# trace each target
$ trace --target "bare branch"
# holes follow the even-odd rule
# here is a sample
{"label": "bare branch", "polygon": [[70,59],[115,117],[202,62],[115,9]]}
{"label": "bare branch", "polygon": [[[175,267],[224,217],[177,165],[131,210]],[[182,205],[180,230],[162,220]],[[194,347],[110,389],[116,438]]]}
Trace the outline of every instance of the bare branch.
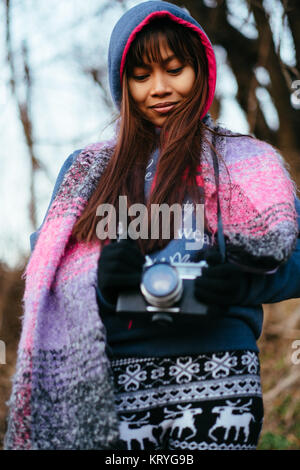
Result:
{"label": "bare branch", "polygon": [[31,163],[30,201],[29,210],[30,219],[33,227],[35,228],[37,224],[36,215],[35,175],[36,171],[42,168],[46,173],[48,173],[46,169],[36,156],[34,151],[33,130],[32,120],[30,114],[30,110],[32,83],[31,72],[28,59],[28,51],[26,42],[23,42],[22,49],[24,83],[24,85],[26,90],[25,99],[22,100],[18,95],[18,82],[14,62],[11,34],[11,4],[10,0],[5,0],[6,14],[6,58],[10,72],[10,76],[9,83],[12,95],[16,102],[19,114],[19,118],[22,125],[24,135]]}
{"label": "bare branch", "polygon": [[274,401],[275,398],[281,393],[292,386],[298,384],[300,384],[300,375],[299,371],[297,367],[294,367],[291,371],[288,376],[278,382],[278,383],[275,387],[264,394],[264,402],[268,403]]}

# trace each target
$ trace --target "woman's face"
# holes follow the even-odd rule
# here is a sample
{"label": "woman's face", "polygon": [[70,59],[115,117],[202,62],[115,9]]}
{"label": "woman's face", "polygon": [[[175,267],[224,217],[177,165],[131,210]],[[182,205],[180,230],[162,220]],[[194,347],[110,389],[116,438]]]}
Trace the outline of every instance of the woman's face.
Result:
{"label": "woman's face", "polygon": [[129,78],[129,90],[132,97],[144,117],[158,127],[162,126],[170,113],[184,98],[188,97],[191,92],[195,79],[195,72],[192,66],[181,62],[165,42],[160,41],[160,50],[163,61],[162,64],[154,62],[147,62],[145,57],[143,65],[134,67],[132,75]]}

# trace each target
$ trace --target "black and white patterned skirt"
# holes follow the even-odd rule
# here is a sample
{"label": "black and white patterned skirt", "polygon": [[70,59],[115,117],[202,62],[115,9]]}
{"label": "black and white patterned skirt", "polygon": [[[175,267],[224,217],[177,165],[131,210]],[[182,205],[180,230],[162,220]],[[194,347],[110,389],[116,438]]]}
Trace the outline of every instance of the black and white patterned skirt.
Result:
{"label": "black and white patterned skirt", "polygon": [[120,421],[120,449],[141,450],[171,449],[176,450],[243,450],[256,449],[263,421],[263,407],[258,354],[251,351],[246,350],[175,357],[153,358],[130,358],[118,359],[111,362],[115,385],[115,401]]}

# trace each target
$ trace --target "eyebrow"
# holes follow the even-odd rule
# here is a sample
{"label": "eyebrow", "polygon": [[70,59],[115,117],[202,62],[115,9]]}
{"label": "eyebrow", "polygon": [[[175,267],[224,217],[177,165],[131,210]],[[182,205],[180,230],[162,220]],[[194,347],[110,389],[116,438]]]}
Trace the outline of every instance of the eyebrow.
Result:
{"label": "eyebrow", "polygon": [[[175,59],[178,57],[174,54],[170,56],[163,60],[162,61],[162,62],[165,66],[167,64],[174,59]],[[150,64],[143,63],[138,65],[135,66],[137,69],[138,67],[150,69],[151,68]]]}

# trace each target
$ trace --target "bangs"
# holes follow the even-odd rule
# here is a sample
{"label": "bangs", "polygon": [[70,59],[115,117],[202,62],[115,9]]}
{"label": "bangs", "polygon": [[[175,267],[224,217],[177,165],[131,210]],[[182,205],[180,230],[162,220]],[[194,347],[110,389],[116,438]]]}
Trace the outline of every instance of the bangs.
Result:
{"label": "bangs", "polygon": [[153,62],[163,64],[162,51],[168,46],[178,59],[185,63],[189,63],[194,66],[195,72],[197,67],[196,63],[191,54],[194,49],[190,35],[195,33],[189,31],[184,27],[170,20],[160,20],[154,20],[146,26],[137,36],[133,42],[128,52],[126,60],[126,68],[127,76],[131,76],[133,72],[134,67],[141,66],[146,63]]}

